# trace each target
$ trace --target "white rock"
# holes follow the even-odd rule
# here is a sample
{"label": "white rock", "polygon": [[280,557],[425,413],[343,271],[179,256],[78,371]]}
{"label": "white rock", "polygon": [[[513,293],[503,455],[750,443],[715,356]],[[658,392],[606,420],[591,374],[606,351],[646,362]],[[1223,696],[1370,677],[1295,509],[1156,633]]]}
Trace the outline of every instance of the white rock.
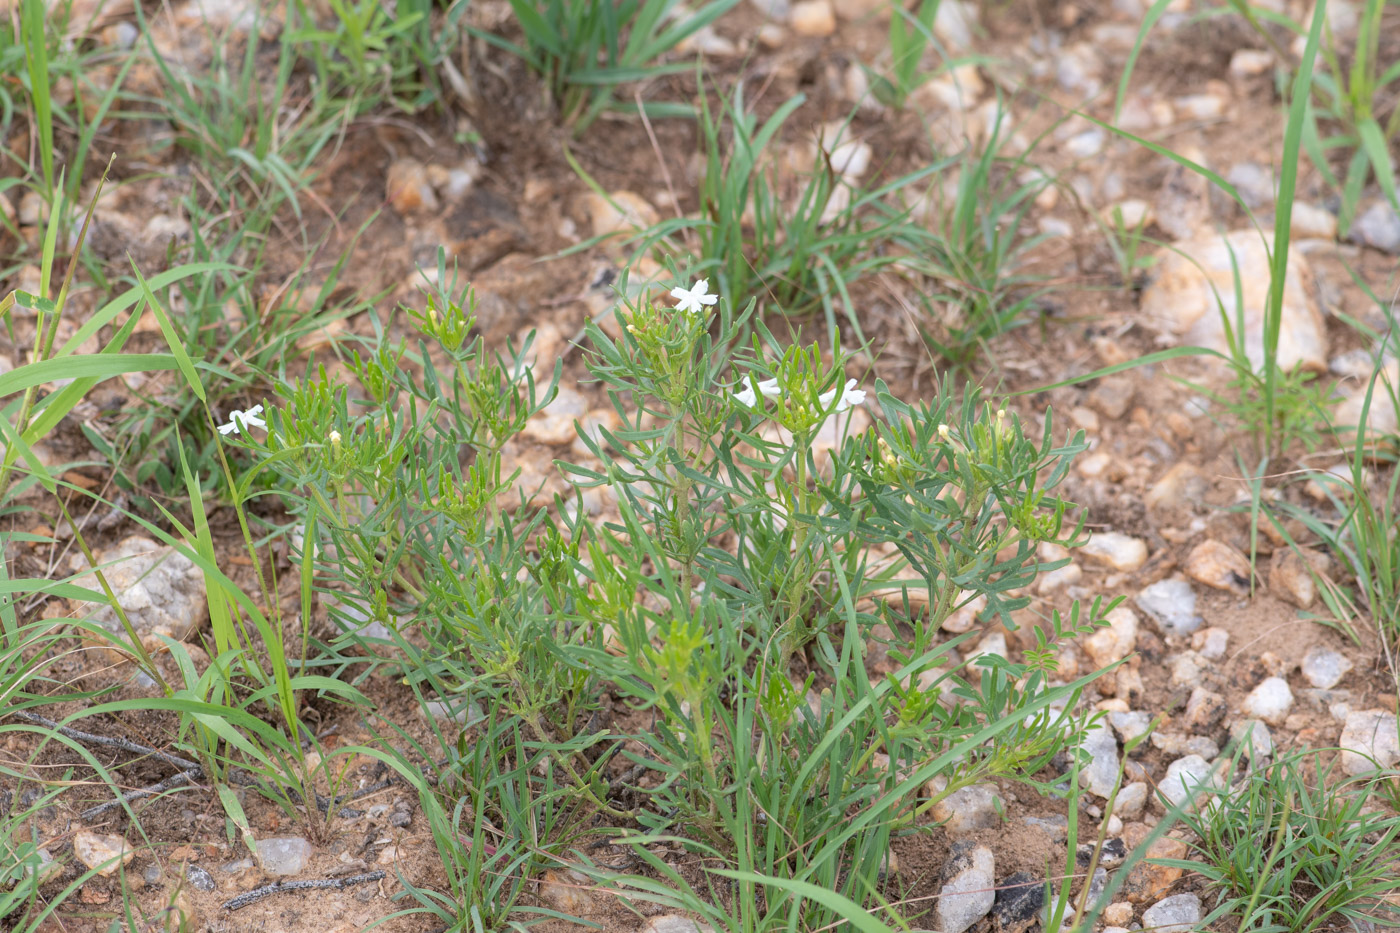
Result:
{"label": "white rock", "polygon": [[1350,238],[1355,242],[1391,254],[1400,253],[1400,217],[1388,203],[1382,200],[1377,202],[1355,219],[1350,231]]}
{"label": "white rock", "polygon": [[[1147,324],[1172,343],[1210,348],[1226,354],[1230,352],[1221,318],[1222,307],[1232,324],[1237,320],[1234,276],[1237,263],[1243,301],[1245,353],[1256,370],[1262,365],[1264,314],[1271,275],[1268,251],[1259,233],[1251,229],[1231,232],[1223,237],[1214,233],[1202,234],[1159,252],[1152,280],[1142,294],[1141,311]],[[1323,318],[1315,302],[1313,275],[1305,257],[1290,247],[1277,356],[1278,365],[1286,371],[1300,366],[1318,372],[1326,370],[1328,346]]]}
{"label": "white rock", "polygon": [[1274,58],[1273,54],[1267,50],[1247,49],[1238,49],[1232,55],[1228,68],[1230,73],[1238,77],[1257,76],[1267,71],[1273,66]]}
{"label": "white rock", "polygon": [[995,903],[995,860],[992,851],[984,846],[955,843],[951,850],[949,862],[943,871],[947,880],[942,887],[936,908],[937,928],[941,933],[963,933],[988,913]]}
{"label": "white rock", "polygon": [[1400,762],[1400,738],[1397,734],[1397,715],[1377,709],[1349,712],[1339,741],[1341,766],[1350,775],[1357,775],[1373,771],[1378,768],[1387,769]]}
{"label": "white rock", "polygon": [[1295,201],[1290,216],[1290,230],[1293,237],[1299,239],[1315,239],[1334,240],[1337,234],[1338,224],[1337,217],[1325,208],[1301,201]]}
{"label": "white rock", "polygon": [[[187,557],[172,547],[162,545],[143,537],[133,535],[114,547],[99,551],[96,555],[104,576],[116,594],[119,602],[138,634],[157,633],[179,640],[185,639],[208,618],[208,608],[203,572]],[[114,610],[108,604],[94,610],[91,604],[73,601],[74,610],[82,614],[92,612],[91,618],[109,631],[119,633],[124,630]],[[74,581],[79,586],[101,590],[94,575],[85,575]]]}
{"label": "white rock", "polygon": [[86,831],[78,831],[73,838],[73,851],[77,859],[90,869],[96,869],[102,877],[112,877],[135,857],[135,851],[121,836],[98,834]]}
{"label": "white rock", "polygon": [[797,35],[807,37],[826,37],[834,34],[836,27],[836,17],[829,0],[802,0],[793,4],[789,17],[789,24]]}
{"label": "white rock", "polygon": [[304,868],[312,853],[312,846],[306,839],[299,837],[270,837],[257,840],[257,860],[262,870],[271,875],[289,876],[299,874]]}
{"label": "white rock", "polygon": [[1145,911],[1142,918],[1143,928],[1158,933],[1192,933],[1201,919],[1201,901],[1197,895],[1188,893],[1167,897]]}
{"label": "white rock", "polygon": [[1295,699],[1286,681],[1280,677],[1269,677],[1259,684],[1246,698],[1242,705],[1242,710],[1246,715],[1260,719],[1271,725],[1280,725],[1286,719]]}
{"label": "white rock", "polygon": [[1135,601],[1138,606],[1156,620],[1166,635],[1187,635],[1197,630],[1204,620],[1196,614],[1196,596],[1189,582],[1176,578],[1169,578],[1150,585],[1139,593]]}
{"label": "white rock", "polygon": [[1131,572],[1140,568],[1147,561],[1148,551],[1145,542],[1140,539],[1116,532],[1100,532],[1093,535],[1079,551],[1088,558],[1122,572]]}
{"label": "white rock", "polygon": [[1274,750],[1274,744],[1270,730],[1264,722],[1257,720],[1238,720],[1230,726],[1230,733],[1232,742],[1244,744],[1246,756],[1253,762],[1258,762],[1271,757]]}
{"label": "white rock", "polygon": [[1118,606],[1107,615],[1108,627],[1099,629],[1085,639],[1083,647],[1096,667],[1105,667],[1125,657],[1134,650],[1138,636],[1138,616],[1125,606]]}
{"label": "white rock", "polygon": [[961,836],[1000,826],[1004,805],[995,785],[983,783],[961,788],[939,801],[931,810],[931,815],[942,824],[946,832],[952,836]]}
{"label": "white rock", "polygon": [[[942,0],[935,15],[933,31],[953,51],[966,49],[972,44],[978,21],[977,6],[967,0]],[[944,929],[943,933],[953,933]]]}
{"label": "white rock", "polygon": [[1203,659],[1211,661],[1219,660],[1224,657],[1228,647],[1229,633],[1225,630],[1215,626],[1193,633],[1191,642],[1193,650]]}
{"label": "white rock", "polygon": [[1334,687],[1355,666],[1348,658],[1338,652],[1315,645],[1305,656],[1301,666],[1303,675],[1314,687],[1325,690]]}
{"label": "white rock", "polygon": [[1119,758],[1117,741],[1108,724],[1100,722],[1085,730],[1081,748],[1089,756],[1089,762],[1080,765],[1079,780],[1081,788],[1099,797],[1107,799],[1118,777]]}
{"label": "white rock", "polygon": [[1179,807],[1194,799],[1202,791],[1208,789],[1211,772],[1209,764],[1201,756],[1192,754],[1178,759],[1170,764],[1159,786],[1159,791],[1173,807]]}
{"label": "white rock", "polygon": [[1133,819],[1140,815],[1146,804],[1149,793],[1148,784],[1140,781],[1127,784],[1121,788],[1115,802],[1114,813],[1126,819]]}

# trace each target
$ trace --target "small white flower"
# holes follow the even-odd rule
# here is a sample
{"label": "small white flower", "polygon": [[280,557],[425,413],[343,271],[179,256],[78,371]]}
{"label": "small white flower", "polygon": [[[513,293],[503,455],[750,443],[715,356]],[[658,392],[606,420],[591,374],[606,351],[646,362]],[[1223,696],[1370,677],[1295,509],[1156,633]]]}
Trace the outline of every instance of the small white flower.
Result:
{"label": "small white flower", "polygon": [[[735,394],[736,400],[747,407],[753,408],[757,406],[757,398],[751,385],[745,382],[745,388]],[[768,379],[758,382],[758,391],[765,397],[772,397],[780,395],[782,391],[776,379]]]}
{"label": "small white flower", "polygon": [[229,414],[230,422],[218,426],[218,431],[223,435],[237,434],[251,427],[258,427],[266,430],[267,426],[264,419],[260,417],[264,406],[259,404],[246,411],[240,410],[234,410]]}
{"label": "small white flower", "polygon": [[329,439],[332,444],[338,444],[341,442],[342,438],[339,432],[335,430],[330,431]]}
{"label": "small white flower", "polygon": [[[840,396],[836,403],[835,413],[843,412],[856,405],[863,404],[867,394],[865,390],[856,389],[857,380],[851,377],[845,384],[844,388],[840,390]],[[837,397],[838,389],[834,388],[818,396],[823,409],[830,405],[833,399]]]}
{"label": "small white flower", "polygon": [[708,306],[716,304],[719,296],[708,293],[708,279],[701,279],[696,282],[689,290],[679,286],[672,289],[670,293],[673,298],[677,300],[676,310],[680,311],[697,313],[702,311],[702,306]]}
{"label": "small white flower", "polygon": [[941,440],[945,442],[950,441],[950,430],[948,424],[939,424],[938,429],[938,433]]}

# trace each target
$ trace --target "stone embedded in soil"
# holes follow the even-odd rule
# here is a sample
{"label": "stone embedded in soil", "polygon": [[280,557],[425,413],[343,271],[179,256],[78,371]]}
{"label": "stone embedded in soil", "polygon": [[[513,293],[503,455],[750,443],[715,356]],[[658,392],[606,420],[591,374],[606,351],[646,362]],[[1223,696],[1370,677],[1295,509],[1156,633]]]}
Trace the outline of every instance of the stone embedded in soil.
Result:
{"label": "stone embedded in soil", "polygon": [[1322,207],[1299,201],[1294,203],[1290,218],[1290,232],[1295,239],[1312,239],[1335,240],[1338,228],[1338,219],[1334,214]]}
{"label": "stone embedded in soil", "polygon": [[1380,200],[1354,219],[1349,235],[1352,241],[1390,254],[1400,253],[1400,216],[1386,201]]}
{"label": "stone embedded in soil", "polygon": [[1273,756],[1274,744],[1268,725],[1261,721],[1245,719],[1232,723],[1230,729],[1231,743],[1243,746],[1246,755],[1251,762],[1258,763]]}
{"label": "stone embedded in soil", "polygon": [[1151,725],[1152,718],[1149,713],[1142,711],[1128,711],[1126,712],[1110,712],[1107,718],[1114,729],[1125,743],[1133,740],[1146,733]]}
{"label": "stone embedded in soil", "polygon": [[932,808],[931,815],[941,823],[948,834],[954,836],[966,835],[997,827],[1000,823],[1004,805],[994,784],[975,784],[957,790],[941,800]]}
{"label": "stone embedded in soil", "polygon": [[1201,918],[1202,903],[1197,895],[1186,893],[1165,898],[1143,912],[1143,929],[1152,930],[1156,933],[1192,933]]}
{"label": "stone embedded in soil", "polygon": [[287,876],[299,874],[304,868],[312,853],[312,846],[308,841],[300,837],[270,837],[257,840],[256,858],[262,870],[271,875]]}
{"label": "stone embedded in soil", "polygon": [[[1144,860],[1133,867],[1123,885],[1120,893],[1131,903],[1139,905],[1155,900],[1168,890],[1184,873],[1179,867],[1160,864],[1156,860],[1170,860],[1183,859],[1187,856],[1188,848],[1185,842],[1171,837],[1161,837],[1148,846]],[[1133,848],[1140,844],[1149,830],[1140,824],[1133,824],[1127,828],[1141,827],[1142,832],[1129,837],[1125,832],[1125,842]]]}
{"label": "stone embedded in soil", "polygon": [[1089,757],[1088,763],[1081,766],[1078,780],[1081,788],[1098,797],[1107,798],[1111,793],[1117,780],[1119,761],[1117,740],[1107,724],[1100,722],[1085,730],[1081,748]]}
{"label": "stone embedded in soil", "polygon": [[650,918],[641,929],[642,933],[713,933],[712,927],[680,914],[667,914]]}
{"label": "stone embedded in soil", "polygon": [[1274,186],[1272,174],[1254,162],[1242,162],[1232,166],[1226,175],[1226,180],[1235,187],[1240,196],[1250,208],[1256,209],[1272,202],[1274,198]]}
{"label": "stone embedded in soil", "polygon": [[1198,629],[1204,620],[1196,614],[1196,598],[1194,590],[1188,581],[1177,578],[1168,578],[1152,584],[1142,590],[1135,599],[1137,606],[1157,621],[1164,634],[1182,636],[1190,634]]}
{"label": "stone embedded in soil", "polygon": [[1125,901],[1108,904],[1101,914],[1101,918],[1105,924],[1111,926],[1124,927],[1131,922],[1134,910],[1132,903]]}
{"label": "stone embedded in soil", "polygon": [[1310,569],[1299,554],[1291,548],[1275,550],[1270,564],[1269,587],[1276,594],[1299,608],[1306,609],[1312,605],[1318,592]]}
{"label": "stone embedded in soil", "polygon": [[582,196],[580,202],[582,211],[589,219],[592,236],[601,237],[628,233],[653,226],[659,219],[656,209],[649,201],[637,193],[626,190],[617,190],[604,195],[591,191]]}
{"label": "stone embedded in soil", "polygon": [[[1214,232],[1198,235],[1159,252],[1152,279],[1142,294],[1140,309],[1149,326],[1180,345],[1205,347],[1229,355],[1230,349],[1222,321],[1222,310],[1234,327],[1239,313],[1235,306],[1235,274],[1238,270],[1243,307],[1245,353],[1256,370],[1263,364],[1264,310],[1269,289],[1272,236],[1263,237],[1253,229],[1234,231],[1222,237]],[[1310,266],[1302,254],[1290,246],[1276,362],[1285,371],[1298,367],[1325,372],[1328,348],[1324,321],[1313,296],[1316,290]]]}
{"label": "stone embedded in soil", "polygon": [[998,886],[991,915],[996,933],[1022,933],[1034,923],[1044,903],[1044,881],[1029,872],[1019,871],[1005,878]]}
{"label": "stone embedded in soil", "polygon": [[1313,687],[1324,690],[1329,690],[1337,685],[1345,675],[1353,669],[1354,665],[1347,657],[1338,652],[1318,646],[1313,646],[1304,657],[1301,667],[1303,676]]}
{"label": "stone embedded in soil", "polygon": [[485,719],[485,713],[477,701],[458,701],[450,703],[442,700],[427,700],[419,710],[441,723],[454,723],[464,727],[468,727]]}
{"label": "stone embedded in soil", "polygon": [[1201,665],[1198,663],[1200,659],[1192,652],[1182,652],[1170,658],[1170,681],[1173,687],[1195,687],[1199,685],[1201,674]]}
{"label": "stone embedded in soil", "polygon": [[1187,702],[1184,715],[1184,724],[1195,733],[1203,734],[1214,728],[1224,717],[1227,706],[1225,698],[1219,694],[1201,687],[1196,687]]}
{"label": "stone embedded in soil", "polygon": [[1045,573],[1041,574],[1037,583],[1037,593],[1044,595],[1072,586],[1080,582],[1083,576],[1083,569],[1076,563],[1071,563],[1067,565]]}
{"label": "stone embedded in soil", "polygon": [[1185,460],[1173,466],[1157,480],[1144,496],[1144,502],[1152,511],[1178,512],[1191,511],[1201,504],[1209,488],[1206,478],[1197,467]]}
{"label": "stone embedded in soil", "polygon": [[828,37],[836,32],[836,19],[834,10],[828,0],[801,0],[792,6],[789,16],[789,23],[796,35],[807,37]]}
{"label": "stone embedded in soil", "polygon": [[995,861],[992,851],[984,846],[976,846],[969,842],[955,842],[952,846],[943,870],[944,881],[936,907],[937,929],[942,933],[963,933],[984,917],[993,908],[996,896]]}
{"label": "stone embedded in soil", "polygon": [[1234,592],[1242,595],[1248,592],[1252,575],[1248,558],[1231,546],[1215,539],[1208,539],[1195,547],[1187,557],[1185,568],[1187,575],[1196,581],[1213,588]]}
{"label": "stone embedded in soil", "polygon": [[1125,785],[1120,789],[1114,805],[1114,814],[1124,819],[1132,819],[1138,816],[1145,807],[1149,793],[1148,785],[1140,780]]}
{"label": "stone embedded in soil", "polygon": [[592,884],[588,876],[574,869],[563,870],[548,870],[540,880],[538,890],[540,899],[549,906],[563,913],[575,916],[580,916],[593,910],[595,905],[591,896]]}
{"label": "stone embedded in soil", "polygon": [[212,875],[202,867],[195,865],[186,865],[185,876],[191,885],[200,891],[209,892],[216,890],[217,885]]}
{"label": "stone embedded in soil", "polygon": [[1193,633],[1191,641],[1192,650],[1205,660],[1214,661],[1224,657],[1228,646],[1229,634],[1226,630],[1216,627],[1212,627]]}
{"label": "stone embedded in soil", "polygon": [[386,174],[386,198],[395,211],[403,216],[419,213],[436,213],[440,207],[438,199],[429,178],[427,168],[419,161],[409,158],[400,158],[391,163]]}
{"label": "stone embedded in soil", "polygon": [[1105,565],[1122,572],[1131,572],[1137,570],[1146,562],[1148,555],[1147,545],[1141,539],[1115,532],[1102,532],[1093,535],[1080,551],[1086,558]]}
{"label": "stone embedded in soil", "polygon": [[72,843],[74,854],[79,861],[90,869],[98,869],[98,874],[104,877],[111,877],[135,857],[135,852],[121,836],[98,834],[86,831],[80,831],[75,834]]}
{"label": "stone embedded in soil", "polygon": [[966,659],[969,666],[969,671],[979,673],[987,665],[978,662],[980,658],[996,656],[1005,659],[1008,654],[1008,646],[1005,633],[1001,631],[995,631],[988,634],[981,640],[973,651],[969,652]]}
{"label": "stone embedded in soil", "polygon": [[961,634],[971,630],[977,622],[977,615],[987,607],[987,598],[982,595],[975,595],[970,591],[964,591],[958,599],[963,603],[947,617],[940,626],[942,630],[955,634]]}
{"label": "stone embedded in soil", "polygon": [[[1336,405],[1334,422],[1338,427],[1354,428],[1361,423],[1364,410],[1367,432],[1372,435],[1393,435],[1400,427],[1400,412],[1392,400],[1400,391],[1400,360],[1387,358],[1379,370],[1368,408],[1365,400],[1372,383],[1369,370],[1363,378],[1343,381],[1339,386],[1343,399]],[[1346,499],[1351,494],[1345,484],[1350,484],[1350,469],[1345,468],[1337,470],[1342,483],[1328,482],[1327,490]]]}
{"label": "stone embedded in soil", "polygon": [[1280,677],[1269,677],[1260,683],[1244,700],[1241,709],[1248,716],[1260,719],[1271,725],[1280,725],[1286,718],[1294,703],[1294,697],[1286,681]]}
{"label": "stone embedded in soil", "polygon": [[1180,734],[1157,731],[1151,734],[1150,741],[1153,746],[1170,756],[1196,756],[1209,760],[1217,756],[1220,750],[1218,745],[1209,737],[1201,736],[1188,736]]}
{"label": "stone embedded in soil", "polygon": [[[207,618],[208,610],[203,574],[193,562],[175,549],[139,536],[131,536],[114,547],[100,550],[96,556],[106,578],[138,635],[157,634],[180,640],[186,639]],[[123,628],[113,609],[105,604],[94,611],[92,604],[74,602],[74,611],[82,615],[92,612],[91,619],[114,633],[121,633]],[[85,575],[73,581],[76,585],[96,589],[100,588],[94,576]]]}
{"label": "stone embedded in soil", "polygon": [[1400,761],[1400,739],[1397,735],[1397,719],[1395,714],[1377,709],[1357,711],[1348,713],[1338,745],[1341,749],[1340,760],[1343,770],[1350,775],[1358,775],[1378,769],[1388,769]]}
{"label": "stone embedded in soil", "polygon": [[1200,755],[1187,755],[1170,763],[1158,790],[1173,808],[1185,806],[1202,792],[1209,789],[1211,773],[1210,764]]}

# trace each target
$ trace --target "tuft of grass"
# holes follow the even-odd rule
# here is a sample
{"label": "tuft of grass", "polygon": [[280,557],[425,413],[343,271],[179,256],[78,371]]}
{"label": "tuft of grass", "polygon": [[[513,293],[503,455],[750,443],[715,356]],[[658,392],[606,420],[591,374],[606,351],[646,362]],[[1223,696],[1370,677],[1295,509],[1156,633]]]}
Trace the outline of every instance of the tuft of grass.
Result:
{"label": "tuft of grass", "polygon": [[1302,750],[1249,774],[1230,792],[1216,796],[1211,806],[1181,817],[1193,833],[1190,844],[1199,858],[1170,863],[1201,874],[1218,897],[1217,906],[1202,923],[1225,922],[1243,929],[1285,930],[1300,933],[1331,928],[1339,922],[1384,925],[1400,912],[1393,863],[1400,836],[1400,818],[1377,808],[1384,779],[1370,776],[1337,780],[1318,752]]}
{"label": "tuft of grass", "polygon": [[[472,34],[521,58],[543,80],[564,121],[579,134],[603,113],[618,106],[615,94],[621,85],[690,70],[690,63],[662,61],[684,40],[709,25],[734,6],[739,0],[707,0],[691,11],[674,0],[508,0],[523,35],[520,43],[473,28]],[[641,105],[652,116],[690,115],[693,111],[686,105],[650,102]]]}

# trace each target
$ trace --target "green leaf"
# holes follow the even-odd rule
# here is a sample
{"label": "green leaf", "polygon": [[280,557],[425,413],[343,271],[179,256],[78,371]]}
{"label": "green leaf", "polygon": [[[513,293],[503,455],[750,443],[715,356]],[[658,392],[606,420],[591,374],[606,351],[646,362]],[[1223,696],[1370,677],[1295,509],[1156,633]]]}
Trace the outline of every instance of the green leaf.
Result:
{"label": "green leaf", "polygon": [[201,402],[207,402],[204,387],[184,346],[184,342],[176,332],[169,318],[155,297],[148,284],[134,262],[128,257],[147,304],[156,318],[167,344],[174,355],[189,387],[193,390]]}

